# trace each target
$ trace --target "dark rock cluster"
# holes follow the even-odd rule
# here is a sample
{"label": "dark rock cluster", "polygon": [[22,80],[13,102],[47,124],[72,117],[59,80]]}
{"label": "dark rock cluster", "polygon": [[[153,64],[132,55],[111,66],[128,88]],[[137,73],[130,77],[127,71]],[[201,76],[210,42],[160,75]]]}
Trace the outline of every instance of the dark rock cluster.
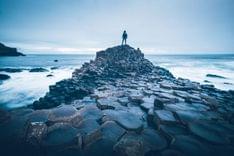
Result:
{"label": "dark rock cluster", "polygon": [[[190,155],[194,156],[201,155],[231,155],[234,151],[234,91],[222,91],[215,88],[211,85],[204,85],[185,79],[180,78],[176,79],[170,72],[165,69],[153,66],[144,56],[141,52],[126,45],[110,48],[104,51],[98,52],[95,60],[85,64],[79,69],[75,70],[71,79],[64,80],[59,82],[55,85],[50,87],[50,91],[42,98],[34,103],[31,108],[24,108],[6,113],[1,113],[0,118],[1,125],[0,134],[6,134],[0,137],[1,146],[11,154],[17,151],[27,155],[57,155],[55,156],[80,155],[89,156],[93,155],[108,156],[112,155],[121,156],[156,156],[154,155],[165,156],[176,155],[183,156]],[[10,152],[6,149],[11,149],[15,146],[16,150]]]}

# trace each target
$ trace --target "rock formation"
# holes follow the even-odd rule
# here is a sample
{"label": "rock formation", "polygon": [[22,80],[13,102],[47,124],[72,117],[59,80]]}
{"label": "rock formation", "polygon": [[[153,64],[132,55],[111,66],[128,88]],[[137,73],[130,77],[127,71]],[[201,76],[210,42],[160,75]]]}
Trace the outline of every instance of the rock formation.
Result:
{"label": "rock formation", "polygon": [[25,55],[19,52],[18,53],[16,48],[14,48],[8,47],[1,43],[0,44],[0,57],[3,56],[25,56]]}
{"label": "rock formation", "polygon": [[143,56],[140,50],[136,50],[127,45],[110,48],[104,51],[97,52],[95,60],[83,64],[82,68],[74,70],[72,78],[61,81],[50,87],[49,91],[45,96],[34,102],[31,108],[24,108],[7,113],[0,113],[0,134],[5,134],[0,136],[0,144],[3,149],[10,149],[17,148],[6,152],[13,155],[21,153],[25,155],[57,155],[63,156],[70,155],[82,155],[86,156],[95,155],[105,156],[114,155],[118,156],[169,155],[220,155],[231,156],[234,151],[234,146],[233,142],[234,134],[234,91],[222,91],[215,88],[211,85],[204,85],[185,79],[180,78],[176,79],[168,70],[155,66]]}

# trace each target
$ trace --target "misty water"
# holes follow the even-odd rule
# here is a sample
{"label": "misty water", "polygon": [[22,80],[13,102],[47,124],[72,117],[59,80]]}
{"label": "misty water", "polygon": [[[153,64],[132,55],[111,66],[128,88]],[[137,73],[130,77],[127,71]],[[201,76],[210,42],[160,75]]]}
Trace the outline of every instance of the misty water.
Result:
{"label": "misty water", "polygon": [[[74,69],[79,68],[85,62],[89,62],[90,60],[95,58],[95,55],[28,55],[25,57],[4,57],[0,58],[0,68],[7,68],[28,69],[20,72],[13,73],[1,72],[0,73],[8,75],[12,77],[8,80],[1,82],[0,87],[0,107],[8,109],[25,106],[31,104],[35,100],[45,95],[49,89],[49,85],[52,85],[59,81],[63,79],[70,78]],[[166,68],[176,77],[180,77],[190,79],[190,80],[199,82],[202,84],[212,84],[216,87],[223,90],[234,90],[234,55],[146,55],[146,57],[156,65]],[[40,72],[32,73],[27,70],[37,67],[47,68],[48,72]],[[226,78],[209,77],[205,76],[208,74],[213,74],[225,77]],[[54,76],[47,77],[48,74],[52,74]],[[51,67],[58,67],[52,70]],[[58,62],[54,62],[54,60],[58,60]]]}

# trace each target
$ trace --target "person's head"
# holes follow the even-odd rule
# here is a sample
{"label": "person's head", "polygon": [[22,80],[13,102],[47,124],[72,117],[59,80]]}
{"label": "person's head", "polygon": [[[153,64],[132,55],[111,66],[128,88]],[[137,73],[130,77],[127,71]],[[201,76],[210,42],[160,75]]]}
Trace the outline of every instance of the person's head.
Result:
{"label": "person's head", "polygon": [[124,33],[126,33],[126,30],[124,30]]}

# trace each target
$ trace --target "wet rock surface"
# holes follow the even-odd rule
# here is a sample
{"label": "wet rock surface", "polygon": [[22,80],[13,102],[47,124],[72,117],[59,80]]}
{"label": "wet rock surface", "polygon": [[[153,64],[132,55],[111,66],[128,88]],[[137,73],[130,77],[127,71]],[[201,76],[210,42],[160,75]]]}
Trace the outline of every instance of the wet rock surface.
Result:
{"label": "wet rock surface", "polygon": [[180,78],[176,79],[169,71],[160,67],[153,66],[153,64],[144,58],[143,54],[140,50],[136,50],[127,45],[114,47],[101,52],[97,52],[96,59],[84,64],[81,68],[74,71],[72,78],[58,82],[54,85],[50,86],[50,90],[45,96],[34,102],[31,108],[25,108],[9,111],[0,110],[0,137],[1,151],[9,155],[13,155],[21,153],[25,155],[115,155],[132,156],[155,155],[231,155],[234,150],[234,95],[233,91],[222,91],[217,89],[210,85],[204,85],[185,79]]}

